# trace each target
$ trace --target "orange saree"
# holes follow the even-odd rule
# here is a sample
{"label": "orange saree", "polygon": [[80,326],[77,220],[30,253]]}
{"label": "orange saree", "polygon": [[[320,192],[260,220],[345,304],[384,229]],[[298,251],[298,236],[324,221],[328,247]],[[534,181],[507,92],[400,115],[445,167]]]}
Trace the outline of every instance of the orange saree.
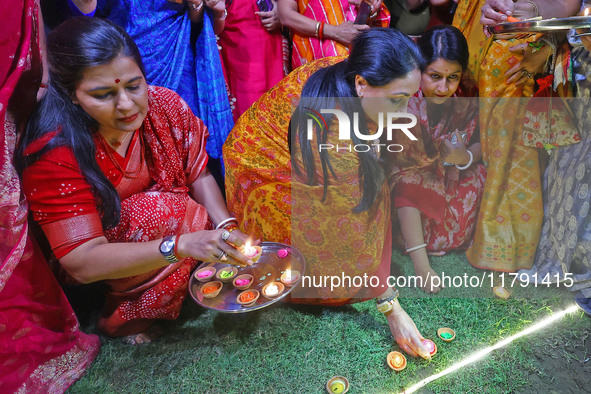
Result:
{"label": "orange saree", "polygon": [[[359,160],[356,152],[331,153],[331,164],[338,178],[330,178],[326,200],[322,199],[324,186],[322,181],[310,186],[292,172],[288,139],[289,122],[306,80],[316,71],[342,60],[342,58],[325,58],[305,65],[291,73],[270,91],[264,95],[239,119],[224,146],[223,153],[226,166],[226,191],[229,210],[238,218],[241,230],[263,240],[288,243],[300,250],[306,258],[308,276],[320,277],[331,275],[361,276],[365,274],[383,278],[389,274],[391,250],[389,188],[385,182],[371,210],[355,214],[351,211],[360,202]],[[298,289],[296,302],[338,305],[368,296],[359,292],[359,287],[354,287],[332,291],[326,287],[315,289]],[[292,153],[302,165],[298,148],[292,145]],[[333,130],[330,138],[337,138]]]}

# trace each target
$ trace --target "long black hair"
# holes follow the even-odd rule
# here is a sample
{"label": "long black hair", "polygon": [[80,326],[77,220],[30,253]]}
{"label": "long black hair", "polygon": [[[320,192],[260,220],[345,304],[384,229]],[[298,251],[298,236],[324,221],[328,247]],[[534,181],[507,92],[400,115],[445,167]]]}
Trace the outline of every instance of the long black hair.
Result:
{"label": "long black hair", "polygon": [[418,40],[419,47],[425,59],[427,65],[430,64],[440,58],[452,62],[456,62],[460,64],[462,71],[466,70],[469,59],[469,51],[466,39],[459,29],[455,27],[446,25],[440,25],[432,28],[425,32]]}
{"label": "long black hair", "polygon": [[[123,29],[104,19],[85,17],[76,17],[66,21],[49,34],[47,41],[47,56],[49,72],[49,84],[45,96],[38,104],[30,118],[16,152],[15,163],[20,172],[37,160],[46,152],[60,146],[66,146],[71,148],[83,174],[92,187],[98,201],[98,208],[102,215],[102,223],[105,228],[112,227],[119,222],[121,205],[118,193],[99,168],[95,158],[95,146],[92,134],[98,130],[98,123],[79,106],[74,104],[76,86],[82,78],[83,73],[87,68],[108,64],[120,55],[132,57],[144,75],[145,73],[140,53],[135,43]],[[27,145],[47,134],[57,131],[56,135],[40,151],[25,155]]]}
{"label": "long black hair", "polygon": [[[353,41],[348,59],[334,65],[315,72],[307,81],[301,93],[302,98],[290,121],[289,139],[290,144],[297,143],[301,151],[304,169],[307,176],[307,183],[311,185],[315,182],[315,166],[312,146],[307,138],[306,124],[310,110],[317,111],[321,109],[334,109],[337,104],[343,112],[350,114],[357,112],[359,116],[359,131],[363,134],[368,135],[366,119],[355,88],[355,79],[357,75],[363,77],[370,86],[379,87],[387,85],[396,79],[405,77],[414,70],[423,68],[424,64],[423,58],[415,43],[408,37],[395,29],[381,28],[373,28],[359,34]],[[358,154],[360,162],[359,176],[363,193],[361,201],[353,210],[356,214],[371,208],[385,179],[383,170],[376,155],[369,152]],[[327,196],[329,180],[329,171],[333,177],[337,177],[331,166],[327,150],[319,150],[324,182],[323,200]],[[328,132],[326,127],[316,127],[317,149],[322,144],[326,144]],[[297,174],[302,174],[293,154],[292,157],[292,167]],[[351,133],[352,142],[357,145],[362,143],[355,133]],[[297,134],[292,142],[292,131]]]}

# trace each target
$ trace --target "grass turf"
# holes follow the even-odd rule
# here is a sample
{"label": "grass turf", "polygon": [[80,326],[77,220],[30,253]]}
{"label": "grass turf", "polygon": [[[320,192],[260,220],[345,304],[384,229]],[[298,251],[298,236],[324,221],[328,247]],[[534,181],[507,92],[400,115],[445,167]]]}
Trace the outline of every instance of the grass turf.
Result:
{"label": "grass turf", "polygon": [[[328,379],[336,374],[346,376],[351,384],[350,393],[371,393],[398,392],[464,358],[468,355],[492,344],[573,303],[571,296],[562,289],[515,288],[509,300],[494,299],[489,285],[476,289],[445,289],[436,296],[429,296],[417,289],[401,288],[401,302],[424,336],[435,341],[439,350],[431,362],[409,357],[407,369],[397,373],[386,367],[386,354],[398,348],[391,336],[384,317],[377,312],[373,301],[337,308],[329,308],[283,305],[272,306],[262,311],[238,315],[225,315],[202,309],[188,299],[178,320],[163,323],[167,335],[153,343],[139,346],[126,345],[117,340],[103,338],[101,352],[87,374],[69,390],[73,393],[104,392],[144,393],[181,392],[242,393],[323,392]],[[521,339],[468,367],[429,384],[422,392],[534,392],[555,379],[557,362],[568,376],[570,365],[582,365],[591,352],[591,325],[589,319],[578,312],[566,317],[546,330]],[[470,268],[464,255],[457,253],[431,259],[435,271],[452,275],[482,275],[483,271]],[[437,338],[436,330],[444,325],[456,330],[456,339],[449,344]],[[401,272],[412,274],[410,259],[395,252],[393,258],[401,264]],[[586,388],[576,382],[577,376],[573,376],[573,390]],[[561,391],[569,391],[569,387],[563,386]],[[554,363],[540,362],[546,358]]]}

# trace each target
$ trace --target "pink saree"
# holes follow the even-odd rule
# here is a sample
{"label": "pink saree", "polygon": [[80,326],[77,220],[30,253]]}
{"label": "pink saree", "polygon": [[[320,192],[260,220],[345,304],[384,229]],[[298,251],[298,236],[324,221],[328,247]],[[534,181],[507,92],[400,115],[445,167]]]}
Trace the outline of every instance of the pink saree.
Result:
{"label": "pink saree", "polygon": [[269,33],[264,27],[259,16],[254,13],[259,11],[255,0],[233,0],[227,7],[228,11],[224,31],[220,34],[218,43],[221,48],[220,52],[225,70],[226,78],[231,98],[233,99],[233,115],[235,121],[263,94],[269,90],[284,77],[284,39],[280,31]]}

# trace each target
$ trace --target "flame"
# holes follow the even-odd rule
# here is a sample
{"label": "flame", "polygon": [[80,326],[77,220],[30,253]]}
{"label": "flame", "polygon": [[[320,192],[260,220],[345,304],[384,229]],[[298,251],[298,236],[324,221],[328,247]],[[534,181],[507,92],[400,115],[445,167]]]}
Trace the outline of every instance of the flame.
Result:
{"label": "flame", "polygon": [[589,8],[585,8],[583,15],[584,16],[588,16],[589,14],[589,10],[590,10]]}

